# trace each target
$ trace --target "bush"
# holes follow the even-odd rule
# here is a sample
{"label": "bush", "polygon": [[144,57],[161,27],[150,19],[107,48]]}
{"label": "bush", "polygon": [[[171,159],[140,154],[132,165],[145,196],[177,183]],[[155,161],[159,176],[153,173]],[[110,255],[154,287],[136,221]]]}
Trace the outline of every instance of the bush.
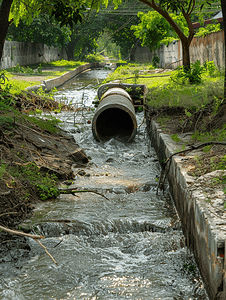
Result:
{"label": "bush", "polygon": [[220,23],[216,24],[209,24],[205,26],[207,27],[200,27],[195,35],[197,37],[204,37],[208,34],[213,33],[211,32],[216,32],[221,31],[220,24]]}
{"label": "bush", "polygon": [[96,62],[100,62],[104,61],[104,56],[97,54],[90,54],[85,57],[85,61],[90,62],[88,63]]}
{"label": "bush", "polygon": [[191,63],[190,69],[187,70],[184,66],[179,67],[176,71],[171,77],[171,78],[173,81],[175,80],[181,84],[197,84],[201,83],[202,79],[202,75],[206,70],[204,66],[201,66],[201,64],[199,60],[192,64]]}

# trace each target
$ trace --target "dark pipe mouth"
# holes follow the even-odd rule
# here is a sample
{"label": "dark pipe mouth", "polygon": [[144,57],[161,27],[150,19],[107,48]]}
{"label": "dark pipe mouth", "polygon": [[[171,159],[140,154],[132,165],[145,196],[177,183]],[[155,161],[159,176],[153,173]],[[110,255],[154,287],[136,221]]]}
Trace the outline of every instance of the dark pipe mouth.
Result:
{"label": "dark pipe mouth", "polygon": [[101,112],[96,121],[96,129],[97,135],[100,140],[108,140],[112,138],[116,138],[120,140],[121,141],[126,141],[130,138],[133,133],[134,129],[134,126],[133,121],[129,113],[119,108],[109,108]]}

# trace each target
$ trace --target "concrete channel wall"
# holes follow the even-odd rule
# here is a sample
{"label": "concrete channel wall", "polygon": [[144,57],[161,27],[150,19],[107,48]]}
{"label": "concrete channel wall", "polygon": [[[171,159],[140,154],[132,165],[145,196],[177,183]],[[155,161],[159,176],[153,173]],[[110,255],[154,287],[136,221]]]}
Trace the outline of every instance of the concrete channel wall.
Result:
{"label": "concrete channel wall", "polygon": [[[202,65],[206,61],[214,61],[216,66],[220,68],[224,67],[224,60],[225,54],[224,47],[224,30],[214,33],[209,34],[204,37],[194,37],[191,43],[190,48],[190,55],[191,63],[195,63],[199,59]],[[150,52],[149,47],[138,47],[135,52],[135,60],[142,62],[152,62],[152,59],[155,53],[160,60],[158,66],[162,68],[167,67],[173,69],[177,67],[182,64],[182,48],[181,41],[174,41],[167,46],[165,45],[161,45],[160,48],[155,51]]]}
{"label": "concrete channel wall", "polygon": [[[182,224],[183,231],[186,241],[187,246],[194,252],[195,258],[201,273],[205,286],[211,300],[221,300],[226,299],[226,277],[225,272],[226,268],[225,259],[226,221],[217,214],[213,212],[210,201],[208,200],[202,187],[205,183],[205,176],[210,176],[209,173],[198,179],[188,175],[188,167],[185,167],[183,163],[189,156],[193,156],[201,154],[192,152],[187,154],[187,158],[182,156],[173,156],[170,165],[168,176],[168,180],[170,188],[170,192],[172,196]],[[146,119],[149,130],[149,135],[152,145],[155,149],[160,162],[165,161],[172,154],[178,151],[178,143],[174,142],[169,135],[164,133],[159,125],[148,117],[149,113],[147,107]],[[212,196],[219,199],[218,191]],[[181,138],[183,136],[177,135]],[[225,202],[225,195],[223,200]]]}
{"label": "concrete channel wall", "polygon": [[60,76],[55,78],[43,81],[43,83],[39,85],[35,85],[27,88],[26,90],[29,91],[36,91],[41,87],[44,91],[49,92],[55,87],[57,88],[61,86],[66,82],[72,79],[79,74],[90,69],[97,68],[99,67],[99,63],[88,63],[84,65],[82,65],[71,71],[67,72]]}
{"label": "concrete channel wall", "polygon": [[62,59],[67,59],[67,55],[65,50],[48,46],[43,44],[31,42],[25,42],[5,41],[2,58],[0,64],[0,69],[5,69],[10,68],[19,64],[24,66],[25,65],[54,61]]}

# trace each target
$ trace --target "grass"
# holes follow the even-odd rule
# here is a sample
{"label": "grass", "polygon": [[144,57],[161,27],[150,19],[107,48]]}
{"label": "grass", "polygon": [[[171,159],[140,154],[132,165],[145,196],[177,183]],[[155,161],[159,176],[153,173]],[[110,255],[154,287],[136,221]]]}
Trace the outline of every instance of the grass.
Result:
{"label": "grass", "polygon": [[[40,199],[44,201],[50,198],[56,197],[59,193],[57,186],[59,182],[59,180],[56,175],[43,172],[41,172],[39,168],[33,163],[19,167],[11,166],[2,161],[0,167],[0,180],[7,182],[8,187],[16,187],[19,182],[29,181],[30,185],[36,188],[38,192]],[[30,196],[29,189],[23,186],[23,196],[27,201]]]}
{"label": "grass", "polygon": [[8,71],[5,71],[5,75],[7,79],[6,78],[6,83],[5,87],[7,87],[7,91],[11,94],[14,95],[19,93],[27,88],[27,87],[40,84],[40,82],[35,80],[29,80],[29,81],[21,79],[15,79],[12,77],[16,76]]}
{"label": "grass", "polygon": [[[198,62],[191,66],[191,70],[192,80],[197,79],[196,84],[190,84],[189,78],[184,75],[183,70],[177,70],[156,74],[150,74],[150,72],[153,68],[153,66],[148,64],[130,64],[118,67],[115,72],[109,75],[105,82],[106,83],[115,80],[125,83],[145,84],[148,88],[148,93],[146,96],[146,104],[157,109],[163,107],[184,107],[184,117],[181,119],[182,123],[186,121],[194,122],[193,116],[196,111],[199,115],[199,110],[204,109],[211,103],[211,113],[209,113],[209,120],[217,114],[223,101],[224,89],[224,72],[216,68],[213,62],[206,62],[202,67],[199,62]],[[202,143],[211,141],[215,142],[226,142],[226,123],[222,128],[209,131],[206,129],[206,125],[205,121],[200,128],[192,134],[190,142],[197,142]],[[157,119],[162,128],[166,128],[166,123],[170,121],[171,116],[160,114]],[[220,164],[215,165],[215,169],[225,169],[226,155]],[[180,142],[180,138],[175,133],[170,137],[176,142]],[[206,146],[203,150],[204,153],[210,152],[211,146]],[[226,186],[224,189],[224,193],[226,193]],[[221,181],[225,184],[226,180]],[[184,144],[181,148],[185,148]]]}
{"label": "grass", "polygon": [[[201,83],[192,85],[188,84],[183,84],[172,81],[171,77],[175,75],[176,71],[169,71],[164,73],[154,74],[149,73],[154,67],[149,64],[129,64],[125,66],[121,66],[108,76],[104,83],[115,80],[118,80],[125,83],[134,83],[147,85],[149,91],[146,97],[146,101],[151,107],[158,108],[162,106],[183,106],[187,109],[195,110],[208,103],[216,97],[223,96],[223,88],[224,76],[223,72],[217,71],[211,76],[208,71],[204,72],[202,75],[202,79]],[[147,77],[145,78],[139,77],[137,73],[141,70],[143,72],[139,75]],[[134,78],[126,79],[130,77]]]}
{"label": "grass", "polygon": [[[32,80],[32,77],[44,76],[45,80],[61,76],[65,73],[73,70],[79,66],[86,64],[86,62],[76,61],[59,60],[54,62],[38,64],[31,65],[27,67],[23,67],[18,65],[9,69],[5,70],[6,82],[9,88],[9,93],[14,95],[30,86],[38,85],[42,82],[43,77],[40,77],[40,81]],[[30,80],[26,80],[26,76],[30,78]],[[15,79],[14,76],[20,76]]]}
{"label": "grass", "polygon": [[[55,175],[52,175],[45,172],[41,172],[39,168],[33,163],[28,162],[23,156],[20,151],[14,153],[14,158],[17,162],[16,156],[18,156],[20,162],[22,158],[23,163],[19,166],[12,166],[8,161],[4,161],[4,153],[2,150],[2,158],[0,162],[0,179],[10,188],[14,188],[18,190],[19,196],[27,200],[31,197],[30,191],[28,187],[20,184],[26,179],[36,190],[41,200],[45,200],[49,198],[56,197],[59,193],[57,187],[59,180]],[[13,105],[15,100],[9,97],[9,91],[5,92],[0,89],[0,121],[1,131],[8,136],[8,140],[14,137],[15,133],[15,122],[22,124],[27,124],[25,125],[32,128],[35,124],[41,130],[46,130],[51,133],[56,133],[60,130],[56,126],[60,121],[54,117],[48,120],[44,120],[40,118],[26,115],[16,110]],[[18,188],[18,184],[24,188]]]}

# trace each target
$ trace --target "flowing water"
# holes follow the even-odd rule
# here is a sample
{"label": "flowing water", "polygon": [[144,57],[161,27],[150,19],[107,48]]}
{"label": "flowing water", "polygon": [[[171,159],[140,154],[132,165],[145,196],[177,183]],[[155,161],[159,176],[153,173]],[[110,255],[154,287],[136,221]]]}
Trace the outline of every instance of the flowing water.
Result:
{"label": "flowing water", "polygon": [[[16,275],[2,276],[0,280],[0,299],[16,299],[20,300],[51,299],[63,300],[82,299],[86,300],[105,299],[162,299],[166,300],[193,299],[208,299],[202,284],[193,256],[185,246],[184,238],[169,194],[156,196],[157,180],[160,174],[160,167],[154,150],[150,147],[146,138],[142,112],[136,114],[139,126],[137,135],[134,142],[130,144],[124,144],[114,139],[104,143],[95,141],[92,135],[90,122],[93,116],[92,102],[97,94],[93,86],[100,80],[107,76],[108,71],[100,70],[94,70],[81,75],[58,92],[57,99],[63,96],[65,101],[82,108],[76,112],[64,112],[58,115],[64,122],[63,128],[71,133],[90,159],[90,163],[87,168],[74,168],[75,178],[71,186],[80,190],[92,190],[100,194],[87,192],[70,195],[61,194],[56,200],[44,203],[36,208],[34,217],[32,221],[40,224],[35,227],[37,232],[46,236],[43,242],[58,263],[57,267],[44,250],[33,239],[28,239],[30,249],[29,258],[20,268]],[[41,217],[44,222],[36,222]]]}

